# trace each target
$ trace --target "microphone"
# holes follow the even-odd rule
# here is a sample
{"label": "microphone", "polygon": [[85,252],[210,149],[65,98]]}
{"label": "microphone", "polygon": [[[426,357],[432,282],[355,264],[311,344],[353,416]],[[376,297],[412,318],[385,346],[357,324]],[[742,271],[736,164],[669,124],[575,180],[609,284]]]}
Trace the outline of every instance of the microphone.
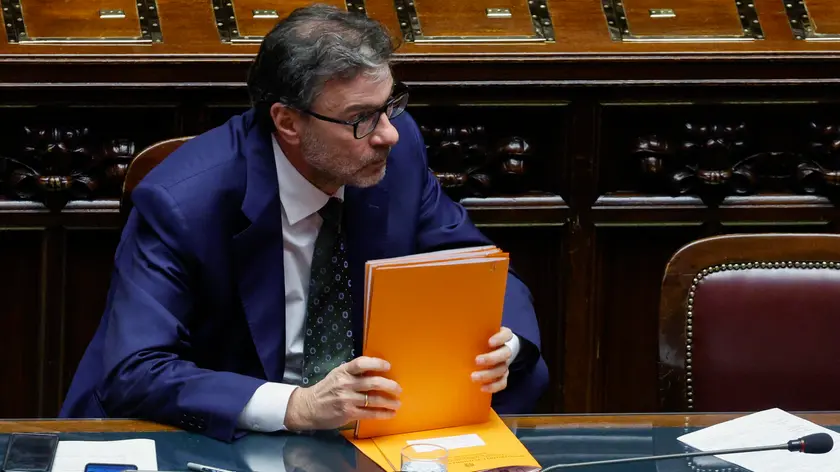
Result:
{"label": "microphone", "polygon": [[702,451],[698,452],[628,458],[567,464],[557,464],[540,470],[540,472],[546,472],[557,469],[599,465],[618,464],[647,461],[717,455],[776,450],[784,450],[809,454],[825,454],[833,449],[833,441],[830,435],[826,433],[814,433],[786,443],[777,445],[730,449],[711,451]]}

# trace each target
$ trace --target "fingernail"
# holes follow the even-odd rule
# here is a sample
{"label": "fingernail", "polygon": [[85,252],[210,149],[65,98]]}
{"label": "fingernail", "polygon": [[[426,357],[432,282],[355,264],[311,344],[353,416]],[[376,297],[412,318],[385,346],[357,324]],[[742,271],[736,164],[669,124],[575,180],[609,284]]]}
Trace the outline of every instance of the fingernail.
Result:
{"label": "fingernail", "polygon": [[474,382],[475,381],[479,380],[479,375],[478,373],[475,373],[471,374],[471,378]]}
{"label": "fingernail", "polygon": [[385,365],[385,370],[390,370],[391,367],[390,362],[389,364],[386,360]]}

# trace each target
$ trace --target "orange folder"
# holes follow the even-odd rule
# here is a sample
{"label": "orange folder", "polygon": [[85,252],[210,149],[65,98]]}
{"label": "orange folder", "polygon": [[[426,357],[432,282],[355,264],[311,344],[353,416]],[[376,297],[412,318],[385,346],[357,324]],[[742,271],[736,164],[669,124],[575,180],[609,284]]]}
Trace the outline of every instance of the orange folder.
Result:
{"label": "orange folder", "polygon": [[411,444],[433,444],[447,447],[447,471],[452,472],[535,472],[540,469],[540,465],[513,432],[497,414],[491,410],[490,419],[486,423],[444,429],[379,437],[370,439],[353,439],[348,431],[342,433],[357,449],[386,471],[394,471],[399,469],[402,449]]}
{"label": "orange folder", "polygon": [[383,376],[394,380],[403,388],[400,397],[401,406],[394,418],[387,420],[361,420],[357,422],[354,434],[356,438],[367,438],[475,424],[487,422],[491,413],[491,394],[480,391],[480,384],[472,382],[471,373],[478,370],[474,358],[490,351],[488,339],[500,330],[509,261],[508,254],[492,246],[445,251],[367,262],[366,267],[365,288],[366,298],[363,355],[386,359],[391,365],[391,370]]}

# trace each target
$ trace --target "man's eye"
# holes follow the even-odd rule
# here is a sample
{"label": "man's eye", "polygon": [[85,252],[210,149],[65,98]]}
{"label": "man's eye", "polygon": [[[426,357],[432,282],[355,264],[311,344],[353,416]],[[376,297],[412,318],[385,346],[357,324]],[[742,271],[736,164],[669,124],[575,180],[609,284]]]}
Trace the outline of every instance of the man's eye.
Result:
{"label": "man's eye", "polygon": [[362,121],[370,118],[373,114],[373,112],[367,111],[368,112],[364,112],[356,114],[351,120],[352,121],[358,120]]}

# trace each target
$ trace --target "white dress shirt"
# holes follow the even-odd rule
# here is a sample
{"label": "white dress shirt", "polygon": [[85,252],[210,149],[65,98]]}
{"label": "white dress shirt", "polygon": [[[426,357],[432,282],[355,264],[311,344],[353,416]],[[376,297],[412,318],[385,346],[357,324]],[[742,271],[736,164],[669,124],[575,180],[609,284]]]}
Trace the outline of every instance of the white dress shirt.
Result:
{"label": "white dress shirt", "polygon": [[[318,212],[328,201],[330,197],[304,178],[288,160],[272,136],[272,141],[277,171],[282,223],[284,253],[285,317],[286,332],[285,367],[282,383],[267,382],[257,389],[238,419],[238,428],[261,432],[271,432],[286,429],[284,425],[289,399],[300,383],[303,369],[304,328],[312,257],[317,236],[323,221]],[[519,338],[515,336],[507,344],[512,350],[512,361],[520,350]],[[334,196],[344,200],[343,185]]]}

